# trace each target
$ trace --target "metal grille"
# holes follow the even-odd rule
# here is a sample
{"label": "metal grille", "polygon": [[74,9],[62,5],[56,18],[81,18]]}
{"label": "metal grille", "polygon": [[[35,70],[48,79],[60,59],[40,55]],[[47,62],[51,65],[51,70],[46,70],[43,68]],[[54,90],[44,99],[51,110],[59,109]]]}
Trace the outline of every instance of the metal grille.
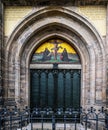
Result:
{"label": "metal grille", "polygon": [[[45,108],[41,109],[39,108],[35,108],[32,110],[30,110],[27,106],[25,109],[21,110],[16,107],[13,109],[7,109],[5,108],[1,110],[0,115],[0,130],[106,130],[104,129],[108,130],[108,115],[104,108],[103,107],[98,111],[96,111],[93,107],[89,108],[91,109],[85,110],[82,108],[77,109],[71,108],[67,108],[64,110],[63,108],[59,108],[55,110],[54,110],[51,108]],[[61,121],[62,119],[62,123]]]}

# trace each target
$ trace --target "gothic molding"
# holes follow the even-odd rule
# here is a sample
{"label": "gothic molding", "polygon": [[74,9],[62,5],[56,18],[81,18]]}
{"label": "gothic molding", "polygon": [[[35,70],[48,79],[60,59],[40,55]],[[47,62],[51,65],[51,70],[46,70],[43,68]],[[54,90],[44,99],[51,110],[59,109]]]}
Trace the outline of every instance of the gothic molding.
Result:
{"label": "gothic molding", "polygon": [[[8,62],[9,60],[9,65],[10,67],[12,62],[14,62],[13,69],[15,77],[15,97],[16,99],[20,97],[24,98],[26,97],[25,101],[28,105],[29,95],[29,71],[30,59],[33,52],[38,46],[48,39],[55,37],[61,38],[62,39],[68,42],[75,47],[79,54],[81,58],[82,64],[82,90],[81,94],[82,98],[81,103],[82,101],[82,105],[87,105],[91,104],[92,105],[96,104],[96,100],[97,101],[105,102],[106,98],[105,96],[106,80],[106,69],[105,54],[106,56],[105,48],[103,42],[103,41],[100,35],[93,25],[85,18],[73,11],[66,8],[61,7],[61,8],[54,7],[52,8],[49,7],[41,9],[40,10],[36,12],[35,10],[18,25],[13,32],[8,41],[6,47],[7,52],[11,53],[6,55]],[[11,71],[9,68],[9,74],[10,76],[10,71],[12,72],[12,67],[11,67]]]}

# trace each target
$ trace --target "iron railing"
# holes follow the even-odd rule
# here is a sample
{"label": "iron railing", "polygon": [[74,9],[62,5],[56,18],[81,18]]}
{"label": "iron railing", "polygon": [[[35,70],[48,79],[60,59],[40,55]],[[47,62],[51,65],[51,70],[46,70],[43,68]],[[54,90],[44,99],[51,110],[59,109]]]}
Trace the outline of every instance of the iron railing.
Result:
{"label": "iron railing", "polygon": [[26,108],[22,110],[16,107],[12,109],[6,109],[8,108],[1,109],[0,114],[0,130],[108,130],[108,115],[104,108],[103,107],[99,110],[98,111],[92,107],[90,109],[86,110],[85,110],[82,108],[76,109],[72,108],[68,108],[64,110],[63,108],[54,109],[50,108],[35,108],[32,110],[30,110],[27,106]]}

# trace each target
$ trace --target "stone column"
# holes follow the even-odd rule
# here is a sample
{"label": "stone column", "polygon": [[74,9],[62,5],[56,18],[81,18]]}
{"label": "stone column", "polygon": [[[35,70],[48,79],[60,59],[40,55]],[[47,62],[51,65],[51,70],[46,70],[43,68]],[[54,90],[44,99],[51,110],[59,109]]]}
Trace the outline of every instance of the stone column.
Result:
{"label": "stone column", "polygon": [[[107,5],[107,11],[106,16],[107,14],[106,19],[106,45],[107,51],[108,49],[108,2]],[[108,109],[108,51],[106,53],[107,53],[107,82],[106,95],[106,105]]]}
{"label": "stone column", "polygon": [[0,107],[2,107],[3,103],[3,97],[2,99],[3,93],[3,71],[2,68],[3,70],[2,66],[3,60],[2,61],[3,55],[2,47],[3,45],[3,4],[0,0]]}

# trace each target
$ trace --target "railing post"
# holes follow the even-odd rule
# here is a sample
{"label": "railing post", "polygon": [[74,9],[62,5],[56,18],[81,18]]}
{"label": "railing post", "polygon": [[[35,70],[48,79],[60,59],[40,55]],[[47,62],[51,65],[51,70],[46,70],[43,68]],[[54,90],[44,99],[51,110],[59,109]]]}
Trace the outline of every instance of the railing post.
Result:
{"label": "railing post", "polygon": [[75,113],[75,130],[77,129],[76,126],[76,117],[77,117]]}
{"label": "railing post", "polygon": [[98,130],[98,115],[96,115],[96,130]]}
{"label": "railing post", "polygon": [[44,116],[42,112],[41,118],[42,128],[42,130],[43,130],[43,120]]}
{"label": "railing post", "polygon": [[11,111],[9,117],[10,115],[10,130],[12,130],[12,113]]}
{"label": "railing post", "polygon": [[21,117],[20,120],[21,118],[21,124],[20,122],[21,127],[20,125],[21,129],[22,130],[22,114]]}
{"label": "railing post", "polygon": [[86,118],[85,122],[86,120],[85,125],[85,130],[87,130],[87,123],[89,119],[86,114]]}
{"label": "railing post", "polygon": [[66,115],[64,115],[64,130],[66,130]]}
{"label": "railing post", "polygon": [[33,115],[30,116],[30,117],[31,129],[32,130],[33,128],[33,124],[32,119],[33,121]]}
{"label": "railing post", "polygon": [[56,130],[55,123],[55,116],[53,114],[52,119],[52,130]]}
{"label": "railing post", "polygon": [[106,130],[108,130],[108,114],[105,115],[105,120]]}
{"label": "railing post", "polygon": [[2,122],[2,115],[0,113],[0,130],[1,130]]}

